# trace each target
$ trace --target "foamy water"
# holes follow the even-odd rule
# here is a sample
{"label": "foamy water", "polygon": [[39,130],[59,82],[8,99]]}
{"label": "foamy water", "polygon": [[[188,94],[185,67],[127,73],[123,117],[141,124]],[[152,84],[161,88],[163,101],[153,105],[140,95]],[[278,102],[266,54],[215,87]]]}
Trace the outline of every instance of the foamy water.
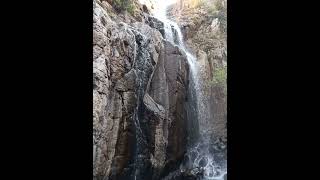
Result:
{"label": "foamy water", "polygon": [[[152,13],[154,17],[158,19],[164,23],[165,35],[166,40],[177,46],[186,54],[188,62],[191,72],[191,76],[195,86],[194,88],[197,99],[196,104],[198,108],[198,115],[199,123],[208,123],[207,121],[203,120],[203,122],[200,120],[207,115],[205,114],[207,111],[206,106],[202,92],[201,88],[200,67],[195,56],[189,52],[185,46],[182,33],[180,28],[177,23],[169,19],[167,15],[167,8],[176,2],[176,0],[168,1],[170,0],[159,0],[155,2],[155,8]],[[189,158],[187,164],[187,168],[192,169],[201,167],[204,171],[202,179],[205,180],[223,180],[224,176],[227,172],[226,167],[226,161],[218,164],[214,158],[213,154],[209,150],[213,144],[210,144],[210,137],[208,136],[206,127],[211,127],[209,126],[201,125],[199,130],[200,132],[200,137],[197,144],[193,147],[188,150],[187,155]],[[176,32],[177,38],[175,42],[174,30]],[[181,166],[181,170],[185,169],[186,167]],[[147,0],[139,0],[142,2]]]}

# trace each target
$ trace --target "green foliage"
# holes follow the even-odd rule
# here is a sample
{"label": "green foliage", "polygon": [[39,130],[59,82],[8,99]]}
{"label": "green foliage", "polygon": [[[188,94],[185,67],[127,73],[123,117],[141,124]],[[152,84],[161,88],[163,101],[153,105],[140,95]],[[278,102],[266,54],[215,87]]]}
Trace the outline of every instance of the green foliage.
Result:
{"label": "green foliage", "polygon": [[206,6],[206,4],[205,0],[201,0],[196,4],[196,8],[200,8]]}
{"label": "green foliage", "polygon": [[219,12],[224,11],[226,11],[226,7],[223,4],[223,0],[214,0],[213,3],[208,3],[207,10],[209,14],[214,15]]}
{"label": "green foliage", "polygon": [[216,1],[215,1],[214,5],[216,9],[216,10],[221,11],[224,7],[223,8],[222,0],[218,0]]}
{"label": "green foliage", "polygon": [[218,67],[217,69],[216,67],[213,73],[213,79],[211,83],[214,87],[219,87],[223,88],[223,89],[226,94],[227,84],[227,67]]}
{"label": "green foliage", "polygon": [[135,7],[131,2],[127,7],[126,11],[127,9],[127,13],[128,12],[132,15],[134,15]]}
{"label": "green foliage", "polygon": [[135,7],[132,1],[133,0],[114,0],[113,3],[114,8],[118,11],[120,12],[122,11],[126,11],[130,13],[132,16],[134,13]]}
{"label": "green foliage", "polygon": [[213,14],[215,14],[217,10],[215,5],[213,4],[207,7],[207,9],[208,13],[212,15]]}
{"label": "green foliage", "polygon": [[215,68],[213,76],[213,84],[221,84],[225,83],[225,82],[227,78],[227,71],[226,67],[222,67],[224,68]]}

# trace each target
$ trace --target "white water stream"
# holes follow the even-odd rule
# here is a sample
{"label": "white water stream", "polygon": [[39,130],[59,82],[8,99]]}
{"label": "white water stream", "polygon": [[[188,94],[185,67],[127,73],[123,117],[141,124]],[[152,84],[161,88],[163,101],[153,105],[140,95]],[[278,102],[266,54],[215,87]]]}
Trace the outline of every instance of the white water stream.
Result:
{"label": "white water stream", "polygon": [[[210,138],[207,134],[207,131],[206,127],[211,127],[206,125],[207,121],[205,119],[207,111],[205,102],[206,102],[202,94],[201,85],[200,71],[200,67],[195,56],[190,53],[186,48],[184,42],[182,33],[180,28],[177,23],[171,20],[167,16],[167,8],[175,2],[175,0],[159,0],[154,2],[156,7],[153,13],[154,17],[160,20],[164,23],[165,34],[165,38],[173,44],[177,46],[186,54],[189,66],[191,70],[191,75],[193,83],[194,82],[197,100],[196,104],[198,108],[198,113],[200,137],[197,144],[193,147],[189,149],[188,153],[189,159],[189,168],[193,169],[201,167],[204,171],[203,180],[223,180],[226,173],[226,163],[224,163],[224,168],[216,162],[212,153],[210,153],[210,148],[212,149],[210,142]],[[175,42],[175,37],[174,30],[176,33],[177,38]],[[182,172],[186,167],[181,166]]]}

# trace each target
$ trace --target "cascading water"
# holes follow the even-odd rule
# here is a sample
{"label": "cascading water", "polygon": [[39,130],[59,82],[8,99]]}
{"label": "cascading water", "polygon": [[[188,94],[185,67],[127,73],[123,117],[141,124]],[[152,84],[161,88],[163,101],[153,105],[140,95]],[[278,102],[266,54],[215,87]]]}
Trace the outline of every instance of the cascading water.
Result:
{"label": "cascading water", "polygon": [[190,98],[193,103],[195,102],[195,106],[193,105],[190,106],[191,112],[189,112],[189,122],[193,128],[196,123],[198,123],[199,133],[192,133],[190,139],[196,139],[194,143],[191,144],[189,149],[186,155],[186,160],[181,166],[180,170],[184,171],[188,169],[192,169],[194,173],[202,172],[201,179],[205,180],[214,179],[219,180],[223,180],[226,173],[226,159],[221,159],[214,153],[215,149],[210,141],[211,141],[210,132],[207,125],[210,121],[207,114],[209,110],[207,105],[201,90],[202,85],[200,75],[200,67],[196,59],[186,48],[184,44],[183,37],[180,27],[174,22],[167,17],[167,7],[175,2],[173,1],[157,3],[157,8],[153,15],[164,23],[165,39],[176,45],[186,54],[187,58],[191,71],[191,83],[190,89],[194,92],[190,92]]}

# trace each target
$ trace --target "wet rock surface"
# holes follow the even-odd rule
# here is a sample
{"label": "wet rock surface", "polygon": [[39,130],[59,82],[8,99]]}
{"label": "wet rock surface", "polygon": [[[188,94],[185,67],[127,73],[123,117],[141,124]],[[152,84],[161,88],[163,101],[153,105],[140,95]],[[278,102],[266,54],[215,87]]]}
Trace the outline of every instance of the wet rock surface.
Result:
{"label": "wet rock surface", "polygon": [[195,139],[188,148],[187,157],[182,164],[182,168],[186,170],[190,169],[201,168],[205,169],[201,179],[223,179],[226,172],[227,150],[227,91],[226,78],[227,74],[226,69],[227,65],[226,26],[226,0],[204,0],[197,4],[200,1],[186,0],[175,5],[171,6],[169,12],[171,20],[177,22],[180,28],[187,49],[195,56],[197,69],[196,73],[196,77],[192,78],[191,84],[194,84],[195,90],[195,95],[191,93],[190,97],[195,102],[201,102],[195,107],[190,106],[190,111],[198,113],[197,116],[189,115],[193,120],[195,116],[199,126],[199,132],[194,132],[191,134],[197,134]]}
{"label": "wet rock surface", "polygon": [[199,1],[185,0],[179,4],[172,6],[169,12],[171,19],[177,22],[180,27],[188,48],[195,55],[200,66],[200,71],[199,75],[202,81],[201,88],[201,92],[204,98],[202,100],[206,107],[204,108],[206,112],[200,114],[206,114],[206,116],[200,116],[204,124],[200,124],[200,130],[202,125],[207,127],[208,131],[203,133],[209,135],[214,146],[226,150],[227,142],[227,88],[226,79],[221,79],[222,83],[215,84],[214,82],[223,72],[224,78],[226,78],[227,56],[227,35],[226,33],[227,19],[226,0],[203,0],[202,3],[196,3]]}
{"label": "wet rock surface", "polygon": [[[132,14],[126,13],[117,13],[110,4],[113,1],[93,0],[93,143],[93,179],[97,180],[122,179],[177,179],[204,179],[204,177],[220,176],[226,180],[226,175],[221,174],[220,170],[224,168],[227,157],[227,135],[226,124],[227,120],[226,97],[224,87],[210,85],[218,68],[226,67],[226,37],[223,33],[225,17],[222,12],[211,14],[202,9],[194,11],[189,9],[178,9],[181,17],[177,22],[180,26],[186,42],[186,47],[192,51],[201,67],[200,75],[202,80],[201,93],[207,98],[202,100],[206,106],[205,110],[211,113],[196,111],[192,105],[196,101],[194,83],[190,78],[190,72],[186,54],[175,44],[179,44],[178,32],[172,26],[173,42],[167,40],[164,23],[150,15],[152,10],[152,1],[146,6],[139,5],[139,1],[133,0],[136,9]],[[189,139],[198,133],[198,129],[203,129],[204,126],[211,131],[199,132],[207,137],[201,139],[201,143],[196,143]],[[203,120],[199,123],[195,120],[191,123],[188,119],[194,119],[199,117]]]}
{"label": "wet rock surface", "polygon": [[[187,134],[185,130],[187,125],[185,121],[186,111],[185,105],[188,88],[188,78],[189,68],[184,54],[175,46],[164,40],[161,30],[163,26],[160,22],[144,14],[141,18],[148,17],[140,22],[118,17],[110,11],[111,5],[106,1],[93,0],[93,131],[93,179],[99,180],[112,179],[159,179],[165,167],[172,162],[176,162],[183,157],[186,151],[186,142]],[[178,167],[177,163],[171,166]]]}

